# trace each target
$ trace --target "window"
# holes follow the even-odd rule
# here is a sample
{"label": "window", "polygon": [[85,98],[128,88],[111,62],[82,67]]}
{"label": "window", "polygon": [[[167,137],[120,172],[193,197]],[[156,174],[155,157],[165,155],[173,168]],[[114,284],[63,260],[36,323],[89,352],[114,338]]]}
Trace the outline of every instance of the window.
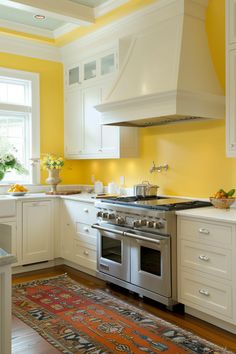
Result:
{"label": "window", "polygon": [[0,136],[5,145],[14,146],[14,154],[25,168],[29,171],[29,175],[20,175],[13,171],[6,173],[3,182],[8,183],[39,183],[39,167],[32,163],[32,160],[39,158],[40,153],[39,109],[39,79],[37,74],[0,68]]}

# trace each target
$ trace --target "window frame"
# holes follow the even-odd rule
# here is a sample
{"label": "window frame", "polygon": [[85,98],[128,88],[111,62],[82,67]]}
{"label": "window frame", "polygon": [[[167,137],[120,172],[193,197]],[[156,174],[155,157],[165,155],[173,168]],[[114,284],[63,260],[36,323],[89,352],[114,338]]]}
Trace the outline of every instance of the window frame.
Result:
{"label": "window frame", "polygon": [[[0,75],[7,78],[18,79],[26,80],[31,82],[31,106],[24,105],[10,104],[0,103],[0,110],[8,112],[23,112],[31,114],[31,118],[29,123],[30,127],[29,129],[30,131],[30,143],[31,157],[30,157],[32,169],[32,179],[29,184],[40,184],[40,167],[38,162],[40,157],[40,89],[39,74],[30,72],[11,69],[0,67]],[[4,184],[7,185],[7,180]]]}

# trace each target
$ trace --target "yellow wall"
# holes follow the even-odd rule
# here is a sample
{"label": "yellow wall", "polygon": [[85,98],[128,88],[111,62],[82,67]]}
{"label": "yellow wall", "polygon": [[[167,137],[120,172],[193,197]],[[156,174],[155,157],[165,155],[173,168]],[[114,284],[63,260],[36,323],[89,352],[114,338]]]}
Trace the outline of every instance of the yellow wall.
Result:
{"label": "yellow wall", "polygon": [[[0,53],[0,66],[13,69],[40,73],[40,114],[41,120],[40,124],[41,134],[41,153],[55,152],[53,153],[63,154],[64,148],[64,142],[63,133],[64,129],[63,118],[63,67],[61,63],[54,62],[4,53]],[[66,163],[66,165],[62,173],[63,181],[66,183],[76,183],[78,180],[78,161],[71,161]],[[42,181],[46,180],[44,172],[42,175]]]}
{"label": "yellow wall", "polygon": [[[121,175],[126,177],[126,187],[147,179],[159,185],[161,193],[186,196],[207,197],[219,188],[229,189],[236,186],[236,163],[234,159],[226,159],[225,154],[225,121],[207,121],[140,129],[140,157],[132,159],[108,160],[68,161],[62,172],[63,183],[82,183],[91,184],[91,174],[106,184],[110,181],[118,182]],[[63,114],[62,65],[57,63],[4,54],[0,54],[0,65],[17,69],[40,72],[41,90],[41,153],[50,152],[63,153]],[[207,15],[207,22],[206,26],[213,60],[219,79],[224,90],[225,80],[225,69],[224,8],[225,4],[224,0],[210,0]],[[149,170],[153,160],[158,164],[168,163],[170,167],[169,172],[149,174]],[[41,179],[44,180],[45,174]]]}
{"label": "yellow wall", "polygon": [[[159,185],[161,193],[186,196],[207,197],[220,188],[229,189],[236,186],[236,180],[232,177],[236,176],[236,164],[234,160],[225,158],[225,121],[206,121],[204,122],[198,122],[167,126],[146,128],[140,129],[141,139],[141,153],[139,158],[135,159],[127,159],[103,161],[85,161],[81,163],[83,172],[81,182],[86,183],[90,183],[90,177],[93,173],[96,178],[102,180],[105,184],[112,180],[119,183],[119,176],[124,175],[126,178],[126,185],[131,186],[136,183],[140,183],[143,179],[149,179],[150,181]],[[206,26],[209,40],[209,44],[216,71],[223,88],[225,84],[225,18],[224,14],[225,0],[210,0],[208,8]],[[158,164],[168,163],[170,166],[169,172],[149,174],[149,170],[153,160]]]}

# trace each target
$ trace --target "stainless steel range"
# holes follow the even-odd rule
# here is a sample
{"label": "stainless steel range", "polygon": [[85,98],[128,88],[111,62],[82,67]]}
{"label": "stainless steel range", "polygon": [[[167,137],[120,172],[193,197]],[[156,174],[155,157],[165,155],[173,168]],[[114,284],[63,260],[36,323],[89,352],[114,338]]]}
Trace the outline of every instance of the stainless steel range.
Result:
{"label": "stainless steel range", "polygon": [[92,226],[98,230],[98,242],[97,277],[124,287],[141,295],[151,298],[164,304],[171,308],[177,301],[177,271],[176,222],[175,210],[208,206],[212,204],[207,202],[186,200],[179,198],[173,198],[151,197],[147,198],[129,197],[121,197],[117,198],[103,199],[96,202],[95,206],[98,210],[97,214],[98,222]]}

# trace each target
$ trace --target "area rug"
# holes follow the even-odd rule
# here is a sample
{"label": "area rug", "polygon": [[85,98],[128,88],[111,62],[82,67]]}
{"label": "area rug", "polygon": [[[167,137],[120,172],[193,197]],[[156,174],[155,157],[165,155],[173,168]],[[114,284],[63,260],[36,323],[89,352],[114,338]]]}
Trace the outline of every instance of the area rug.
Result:
{"label": "area rug", "polygon": [[92,290],[72,280],[66,274],[56,277],[18,284],[13,286],[13,314],[36,331],[61,352],[66,354],[75,353],[91,354],[138,353],[170,353],[176,354],[189,353],[208,354],[231,353],[221,348],[144,311],[132,306],[101,290]]}

